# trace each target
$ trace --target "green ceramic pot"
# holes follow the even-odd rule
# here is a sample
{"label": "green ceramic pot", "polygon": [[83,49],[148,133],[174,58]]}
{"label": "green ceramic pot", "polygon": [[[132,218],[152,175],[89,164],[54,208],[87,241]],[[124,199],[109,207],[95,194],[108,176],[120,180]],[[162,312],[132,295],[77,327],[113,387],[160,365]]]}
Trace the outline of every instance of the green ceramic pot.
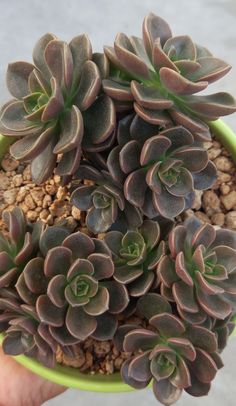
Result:
{"label": "green ceramic pot", "polygon": [[[16,361],[33,372],[51,381],[66,387],[77,388],[82,390],[100,392],[125,392],[132,391],[132,388],[122,382],[119,372],[108,376],[98,375],[89,375],[80,373],[78,370],[68,367],[58,365],[53,369],[49,369],[43,366],[38,362],[25,356],[15,356]],[[220,120],[209,123],[210,127],[217,138],[225,147],[230,153],[235,163],[236,163],[236,134],[223,122]],[[11,139],[0,136],[0,160],[11,144]],[[4,336],[0,335],[0,345]],[[234,335],[236,335],[236,331],[235,329]]]}

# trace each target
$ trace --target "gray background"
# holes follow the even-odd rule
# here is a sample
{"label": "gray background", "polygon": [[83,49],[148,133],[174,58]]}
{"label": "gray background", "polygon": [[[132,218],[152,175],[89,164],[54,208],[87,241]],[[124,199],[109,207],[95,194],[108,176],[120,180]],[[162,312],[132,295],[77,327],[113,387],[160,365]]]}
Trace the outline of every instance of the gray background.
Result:
{"label": "gray background", "polygon": [[[112,44],[116,32],[122,31],[128,34],[140,35],[143,17],[150,11],[157,13],[169,22],[175,34],[189,34],[198,43],[206,46],[217,56],[228,61],[233,67],[232,71],[224,78],[211,87],[211,91],[230,91],[236,98],[236,0],[129,0],[69,0],[65,1],[55,0],[0,0],[0,89],[0,103],[6,101],[8,97],[5,81],[5,74],[7,63],[21,59],[30,60],[31,52],[34,44],[39,37],[47,31],[52,32],[62,39],[69,40],[74,36],[84,32],[90,36],[94,50],[98,51],[102,49],[102,44]],[[207,406],[234,406],[236,402],[236,338],[230,344],[223,356],[226,366],[218,374],[209,397],[200,399],[190,398],[187,394],[178,402],[178,406],[196,405]],[[45,404],[49,406],[75,405],[88,406],[93,404],[97,406],[106,405],[118,406],[129,403],[140,406],[157,404],[150,390],[124,394],[97,394],[70,390],[61,396]],[[224,119],[236,132],[236,115]]]}

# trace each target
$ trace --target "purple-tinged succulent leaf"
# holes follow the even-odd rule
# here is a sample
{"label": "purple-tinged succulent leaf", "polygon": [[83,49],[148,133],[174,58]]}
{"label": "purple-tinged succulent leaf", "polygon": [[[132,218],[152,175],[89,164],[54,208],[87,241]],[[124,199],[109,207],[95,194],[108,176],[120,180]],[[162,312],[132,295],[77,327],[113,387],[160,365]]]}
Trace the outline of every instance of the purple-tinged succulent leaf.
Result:
{"label": "purple-tinged succulent leaf", "polygon": [[164,405],[169,406],[173,404],[178,401],[182,393],[182,389],[179,388],[174,385],[168,380],[163,380],[159,381],[159,382],[155,380],[153,384],[153,390],[154,394],[158,401],[162,403]]}
{"label": "purple-tinged succulent leaf", "polygon": [[77,232],[73,234],[64,239],[63,243],[63,247],[65,247],[71,250],[73,259],[74,260],[78,258],[83,258],[93,253],[94,249],[94,243],[92,239],[88,236],[87,235],[80,232]]}
{"label": "purple-tinged succulent leaf", "polygon": [[78,91],[78,94],[75,100],[75,103],[81,111],[87,110],[92,104],[96,98],[100,89],[101,85],[101,80],[99,70],[96,64],[92,61],[86,61],[82,69],[81,78]]}
{"label": "purple-tinged succulent leaf", "polygon": [[153,13],[150,13],[149,15],[145,17],[143,24],[143,38],[145,46],[146,49],[150,56],[152,53],[153,45],[157,38],[159,38],[163,46],[167,40],[172,37],[172,33],[170,28],[166,21],[161,18],[162,17],[157,16]]}
{"label": "purple-tinged succulent leaf", "polygon": [[107,312],[97,317],[96,322],[97,320],[97,325],[96,329],[92,335],[93,338],[99,341],[101,341],[112,340],[116,332],[118,324],[117,319],[115,316]]}
{"label": "purple-tinged succulent leaf", "polygon": [[53,304],[49,298],[45,295],[41,295],[38,299],[36,305],[37,312],[42,322],[54,327],[61,327],[63,324],[65,309],[63,308],[59,308]]}
{"label": "purple-tinged succulent leaf", "polygon": [[167,300],[160,295],[161,294],[153,293],[148,293],[139,299],[137,307],[138,310],[145,318],[150,319],[157,314],[164,313],[171,313],[171,307]]}
{"label": "purple-tinged succulent leaf", "polygon": [[152,349],[155,344],[158,340],[158,334],[155,333],[151,331],[143,329],[140,328],[129,332],[127,334],[125,337],[123,346],[125,351],[129,352],[133,352],[138,350],[140,349],[144,351]]}
{"label": "purple-tinged succulent leaf", "polygon": [[27,95],[28,93],[28,81],[30,73],[33,71],[34,67],[32,64],[24,62],[19,61],[19,62],[12,63],[8,65],[7,74],[7,79],[6,77],[8,90],[9,90],[13,97],[18,98],[16,99],[21,98]]}
{"label": "purple-tinged succulent leaf", "polygon": [[150,365],[149,358],[150,350],[139,355],[136,355],[132,360],[129,365],[129,368],[128,373],[130,377],[139,382],[146,382],[150,380],[152,376],[152,374],[150,370]]}
{"label": "purple-tinged succulent leaf", "polygon": [[132,378],[129,374],[129,365],[130,367],[131,360],[126,360],[122,366],[121,371],[121,376],[125,383],[126,383],[136,389],[142,389],[149,385],[150,380],[148,381],[138,381]]}
{"label": "purple-tinged succulent leaf", "polygon": [[97,326],[97,322],[95,318],[89,315],[84,311],[82,307],[70,307],[68,310],[66,318],[66,324],[67,328],[71,335],[79,339],[80,340],[84,340],[94,332]]}

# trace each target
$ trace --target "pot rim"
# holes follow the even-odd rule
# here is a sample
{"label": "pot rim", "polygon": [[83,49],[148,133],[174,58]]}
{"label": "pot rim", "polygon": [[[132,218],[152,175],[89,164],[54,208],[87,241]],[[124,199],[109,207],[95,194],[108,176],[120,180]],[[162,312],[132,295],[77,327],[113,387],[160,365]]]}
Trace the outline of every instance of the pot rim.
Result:
{"label": "pot rim", "polygon": [[[26,356],[22,355],[14,357],[16,361],[31,371],[44,378],[60,385],[70,388],[76,388],[81,390],[97,392],[130,392],[136,389],[134,389],[122,381],[119,372],[109,375],[101,375],[97,374],[93,375],[80,373],[78,369],[57,364],[54,369],[50,369],[44,366],[37,361]],[[236,163],[236,135],[232,129],[225,123],[221,120],[217,120],[209,123],[208,124],[215,136],[230,153],[235,163]],[[3,137],[0,133],[0,161],[11,144],[16,139]],[[0,333],[0,344],[2,343],[4,335]],[[236,335],[236,327],[233,334]]]}

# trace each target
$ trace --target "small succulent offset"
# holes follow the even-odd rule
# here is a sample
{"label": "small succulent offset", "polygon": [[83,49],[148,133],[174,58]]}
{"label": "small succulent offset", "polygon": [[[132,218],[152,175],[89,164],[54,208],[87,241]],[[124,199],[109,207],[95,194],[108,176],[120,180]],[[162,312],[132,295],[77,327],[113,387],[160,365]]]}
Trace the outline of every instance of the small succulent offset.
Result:
{"label": "small succulent offset", "polygon": [[196,96],[195,94],[205,89],[211,83],[221,78],[230,70],[230,66],[223,61],[215,57],[205,48],[193,43],[190,37],[185,35],[173,37],[170,26],[161,18],[151,13],[143,21],[143,39],[133,36],[129,37],[122,33],[118,33],[113,47],[107,46],[103,49],[109,59],[112,67],[109,78],[103,80],[104,91],[115,100],[118,110],[129,110],[133,107],[138,115],[152,124],[163,125],[169,124],[172,120],[201,135],[203,139],[208,137],[207,125],[202,121],[216,119],[220,116],[229,114],[236,111],[236,102],[229,94],[222,92],[205,96]]}
{"label": "small succulent offset", "polygon": [[123,133],[126,126],[126,143],[121,139],[122,144],[111,151],[108,157],[108,167],[112,177],[117,181],[124,182],[124,194],[127,200],[134,206],[140,209],[144,214],[150,218],[156,217],[159,214],[168,218],[173,218],[188,208],[194,196],[194,190],[202,190],[207,189],[213,184],[216,179],[216,170],[215,166],[209,159],[207,151],[203,148],[199,142],[195,142],[193,136],[188,130],[181,126],[173,127],[159,132],[143,141],[131,138],[130,122],[126,118],[121,122]]}
{"label": "small succulent offset", "polygon": [[3,212],[3,220],[7,226],[9,231],[7,236],[0,233],[0,290],[7,287],[14,285],[18,277],[30,259],[37,253],[39,240],[44,228],[43,223],[39,222],[33,225],[28,225],[22,210],[17,207],[10,212]]}
{"label": "small succulent offset", "polygon": [[[23,354],[36,359],[46,366],[51,368],[55,367],[56,359],[56,355],[58,344],[50,335],[48,327],[39,321],[37,314],[33,309],[29,310],[26,305],[24,311],[24,305],[21,306],[11,301],[10,307],[13,312],[9,321],[9,326],[5,331],[5,336],[2,345],[3,350],[5,354],[12,355],[14,356]],[[7,304],[3,301],[0,305],[6,308]],[[7,311],[5,311],[5,315],[7,315]]]}
{"label": "small succulent offset", "polygon": [[137,354],[123,364],[121,371],[122,376],[125,382],[137,389],[141,389],[147,386],[153,378],[153,390],[156,397],[163,405],[171,405],[178,400],[183,390],[194,396],[204,396],[209,392],[211,381],[214,379],[217,372],[223,365],[218,352],[217,339],[215,334],[207,328],[200,326],[191,326],[185,325],[181,319],[172,313],[172,309],[168,301],[158,294],[150,293],[139,299],[138,306],[139,313],[148,320],[151,329],[146,329],[130,325],[123,325],[118,329],[117,336],[115,340],[118,348],[122,348],[128,352],[136,353]]}
{"label": "small succulent offset", "polygon": [[[57,173],[62,176],[72,175],[79,166],[82,150],[94,151],[106,149],[109,145],[115,124],[115,110],[111,99],[100,92],[101,88],[101,80],[108,75],[109,67],[106,57],[102,54],[97,53],[93,54],[90,42],[86,35],[81,35],[72,39],[69,44],[59,40],[53,34],[45,34],[36,44],[33,53],[34,65],[26,62],[16,62],[9,65],[7,73],[7,82],[8,88],[14,99],[8,102],[2,109],[0,120],[0,130],[3,135],[22,138],[11,147],[11,154],[18,160],[30,160],[33,179],[38,183],[42,183],[50,177],[55,167],[57,167]],[[60,162],[56,162],[60,154]]]}
{"label": "small succulent offset", "polygon": [[99,340],[106,340],[112,338],[117,327],[117,320],[115,315],[123,311],[128,304],[129,299],[126,287],[112,279],[114,268],[110,251],[103,241],[91,238],[85,234],[78,232],[63,236],[63,229],[56,227],[50,227],[44,233],[40,241],[40,249],[43,257],[36,257],[28,262],[16,285],[17,292],[26,305],[35,306],[40,321],[49,327],[49,331],[53,338],[63,346],[74,344],[91,336]]}
{"label": "small succulent offset", "polygon": [[188,220],[185,224],[176,226],[170,233],[168,245],[170,253],[162,258],[158,266],[158,274],[160,279],[162,295],[172,302],[176,303],[178,311],[182,318],[191,323],[203,323],[208,316],[218,319],[223,320],[236,310],[236,236],[235,232],[224,229],[220,229],[216,230],[211,224],[203,224],[194,217]]}
{"label": "small succulent offset", "polygon": [[114,277],[117,281],[127,286],[129,293],[131,297],[138,297],[143,295],[151,289],[157,282],[155,272],[157,265],[165,253],[165,245],[164,241],[160,241],[160,228],[158,222],[150,220],[144,220],[142,226],[136,231],[129,230],[125,235],[118,231],[111,231],[106,234],[104,238],[112,253],[115,268]]}
{"label": "small succulent offset", "polygon": [[[123,192],[123,186],[113,180],[106,171],[100,171],[90,165],[86,164],[81,164],[74,176],[74,180],[72,182],[72,188],[74,190],[71,196],[71,203],[81,210],[83,211],[87,211],[86,220],[86,225],[91,232],[95,234],[106,232],[116,222],[120,224],[123,218],[126,224],[131,227],[136,227],[142,224],[142,216],[138,208],[132,206],[125,198]],[[76,186],[77,181],[88,180],[93,182],[93,184],[88,185],[81,183]]]}

